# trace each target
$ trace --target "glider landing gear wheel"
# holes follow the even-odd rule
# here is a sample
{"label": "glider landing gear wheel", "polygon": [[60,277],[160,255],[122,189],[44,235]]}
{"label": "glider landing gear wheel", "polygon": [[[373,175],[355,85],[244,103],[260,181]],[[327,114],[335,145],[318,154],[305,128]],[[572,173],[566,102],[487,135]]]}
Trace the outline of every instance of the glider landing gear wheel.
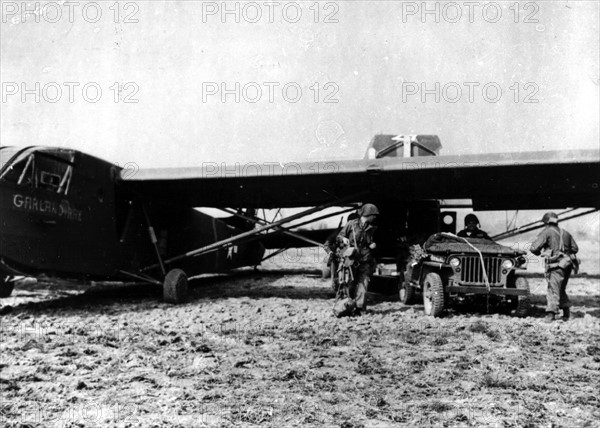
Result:
{"label": "glider landing gear wheel", "polygon": [[186,302],[188,299],[188,282],[186,274],[181,269],[173,269],[167,273],[163,285],[163,298],[165,302],[177,304]]}
{"label": "glider landing gear wheel", "polygon": [[440,276],[436,273],[432,272],[426,275],[423,285],[423,298],[425,314],[434,317],[440,317],[444,308],[444,293],[443,284]]}
{"label": "glider landing gear wheel", "polygon": [[11,295],[14,288],[14,282],[11,277],[4,276],[0,276],[0,298],[6,298],[10,296]]}

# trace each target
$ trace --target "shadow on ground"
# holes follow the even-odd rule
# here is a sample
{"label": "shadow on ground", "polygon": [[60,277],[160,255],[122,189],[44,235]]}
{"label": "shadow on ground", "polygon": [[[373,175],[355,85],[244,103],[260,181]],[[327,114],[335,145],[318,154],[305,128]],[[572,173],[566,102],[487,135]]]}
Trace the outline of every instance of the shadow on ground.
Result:
{"label": "shadow on ground", "polygon": [[[19,302],[12,307],[4,300],[4,314],[35,313],[51,310],[83,310],[102,313],[110,306],[111,312],[132,311],[142,311],[158,305],[171,306],[162,302],[162,287],[149,284],[133,283],[116,283],[89,285],[66,283],[54,284],[45,282],[41,284],[28,284],[22,287],[17,286],[10,300]],[[318,271],[303,269],[288,269],[277,271],[263,271],[245,270],[225,275],[207,275],[190,279],[189,286],[189,304],[206,300],[218,300],[243,297],[254,299],[279,298],[304,300],[311,299],[331,299],[335,296],[324,281],[321,286],[308,286],[298,284],[298,280],[303,281],[307,278],[320,278]],[[290,276],[290,283],[295,285],[284,285],[280,282],[285,280],[286,276]]]}

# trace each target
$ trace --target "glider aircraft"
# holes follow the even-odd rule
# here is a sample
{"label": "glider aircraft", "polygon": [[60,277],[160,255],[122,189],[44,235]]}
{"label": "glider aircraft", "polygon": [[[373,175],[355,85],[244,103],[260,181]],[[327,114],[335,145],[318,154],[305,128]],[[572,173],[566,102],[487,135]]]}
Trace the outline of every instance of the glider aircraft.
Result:
{"label": "glider aircraft", "polygon": [[[439,156],[441,145],[438,137],[431,135],[376,135],[370,142],[364,159],[323,162],[246,164],[243,168],[211,163],[195,168],[142,169],[133,175],[116,165],[76,150],[35,146],[22,148],[0,147],[0,298],[11,294],[15,277],[44,275],[57,278],[91,281],[138,281],[163,287],[163,299],[174,304],[187,300],[187,277],[204,273],[222,272],[245,266],[257,266],[265,259],[265,250],[321,245],[332,230],[297,231],[299,226],[353,210],[361,203],[370,202],[380,207],[378,250],[380,259],[394,261],[400,269],[405,258],[402,242],[423,242],[431,233],[456,230],[456,213],[444,210],[442,201],[469,199],[474,210],[589,208],[584,214],[600,209],[600,152],[595,150],[506,153],[454,156]],[[258,217],[258,209],[303,208],[300,212],[274,221]],[[195,207],[220,208],[232,215],[225,218],[215,218],[199,211]],[[331,207],[340,207],[335,211],[307,221],[307,217]],[[503,237],[520,231],[508,231]],[[527,225],[526,231],[538,226]]]}

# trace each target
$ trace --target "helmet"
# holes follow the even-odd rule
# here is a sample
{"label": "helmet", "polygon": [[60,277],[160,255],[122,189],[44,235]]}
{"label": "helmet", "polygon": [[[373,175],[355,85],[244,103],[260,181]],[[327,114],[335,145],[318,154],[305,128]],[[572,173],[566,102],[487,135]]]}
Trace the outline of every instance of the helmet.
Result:
{"label": "helmet", "polygon": [[552,212],[548,212],[544,214],[542,218],[542,222],[545,224],[558,224],[558,216],[556,213]]}
{"label": "helmet", "polygon": [[378,209],[375,205],[371,204],[367,204],[363,205],[360,210],[360,216],[378,215],[379,214],[379,210]]}
{"label": "helmet", "polygon": [[474,222],[478,225],[480,224],[478,219],[477,216],[471,213],[465,216],[464,221],[465,227],[468,223],[472,222]]}

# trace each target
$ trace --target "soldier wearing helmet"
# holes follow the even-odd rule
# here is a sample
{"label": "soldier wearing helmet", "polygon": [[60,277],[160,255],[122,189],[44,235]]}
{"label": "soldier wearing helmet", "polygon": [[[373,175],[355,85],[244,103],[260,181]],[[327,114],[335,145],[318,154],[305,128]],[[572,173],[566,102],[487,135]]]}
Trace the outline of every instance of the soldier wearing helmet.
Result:
{"label": "soldier wearing helmet", "polygon": [[477,217],[473,213],[466,215],[464,221],[465,227],[466,228],[458,232],[457,236],[465,238],[474,238],[485,239],[492,240],[486,232],[479,229],[480,225]]}
{"label": "soldier wearing helmet", "polygon": [[[337,275],[338,267],[339,267],[338,260],[341,241],[338,241],[338,235],[342,228],[342,223],[343,219],[341,219],[338,228],[331,233],[324,244],[323,247],[327,254],[324,263],[329,268],[324,271],[332,274],[332,290],[337,293],[339,286],[339,280]],[[347,216],[347,222],[359,218],[359,212],[355,211]]]}
{"label": "soldier wearing helmet", "polygon": [[546,278],[548,282],[547,296],[546,321],[552,323],[557,317],[561,308],[563,312],[563,321],[569,320],[570,315],[570,305],[568,296],[565,290],[572,270],[578,268],[578,259],[574,256],[578,251],[578,246],[570,233],[558,226],[558,216],[553,212],[548,212],[542,217],[542,221],[546,226],[533,242],[530,251],[535,255],[543,255],[546,260]]}
{"label": "soldier wearing helmet", "polygon": [[350,297],[354,299],[356,304],[356,314],[359,315],[366,310],[366,295],[371,276],[374,271],[375,261],[373,252],[376,247],[373,237],[376,228],[373,224],[379,212],[378,208],[372,204],[366,204],[361,207],[359,214],[360,218],[349,221],[342,229],[337,237],[346,245],[357,247],[357,256],[354,280],[350,288]]}

